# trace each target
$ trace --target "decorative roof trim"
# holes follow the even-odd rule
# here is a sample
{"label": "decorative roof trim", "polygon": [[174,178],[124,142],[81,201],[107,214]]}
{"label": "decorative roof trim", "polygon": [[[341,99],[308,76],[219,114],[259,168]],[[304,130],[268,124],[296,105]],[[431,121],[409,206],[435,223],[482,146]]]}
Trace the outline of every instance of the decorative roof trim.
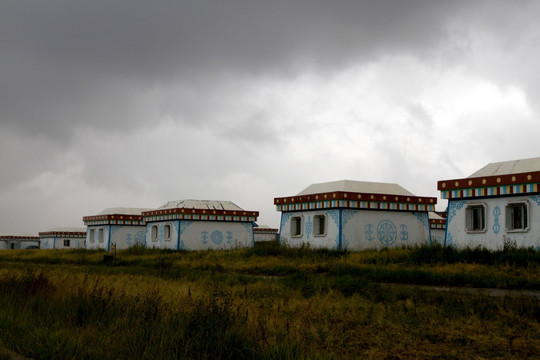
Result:
{"label": "decorative roof trim", "polygon": [[114,214],[106,214],[108,215],[103,215],[87,216],[83,217],[83,221],[87,226],[87,222],[104,221],[118,220],[131,221],[142,221],[142,215],[134,215]]}
{"label": "decorative roof trim", "polygon": [[337,191],[333,192],[323,193],[274,198],[274,205],[295,204],[322,201],[338,200],[353,201],[364,201],[390,203],[419,204],[435,205],[437,202],[437,198],[433,197],[426,197],[410,196],[390,194],[361,193]]}
{"label": "decorative roof trim", "polygon": [[435,211],[435,205],[431,204],[417,204],[401,203],[360,201],[352,200],[330,200],[328,201],[320,201],[299,203],[295,203],[276,205],[276,210],[284,212],[289,211],[302,211],[311,210],[334,209],[338,208],[359,209],[384,210],[391,211],[415,211],[419,212],[428,211]]}
{"label": "decorative roof trim", "polygon": [[253,227],[254,233],[269,233],[274,234],[278,233],[279,230],[275,228],[263,228]]}
{"label": "decorative roof trim", "polygon": [[38,236],[26,236],[8,235],[0,235],[0,241],[3,240],[31,240],[35,241],[40,239],[40,237]]}
{"label": "decorative roof trim", "polygon": [[40,238],[45,237],[74,237],[85,238],[86,236],[86,232],[65,232],[53,231],[49,231],[47,232],[40,232],[39,235]]}
{"label": "decorative roof trim", "polygon": [[176,214],[183,215],[215,216],[240,217],[247,217],[256,219],[259,215],[259,211],[233,210],[204,209],[177,208],[172,209],[167,209],[147,211],[142,213],[142,217],[146,220],[147,218],[155,216],[172,215]]}
{"label": "decorative roof trim", "polygon": [[489,197],[506,196],[522,194],[535,194],[540,193],[540,183],[534,183],[532,184],[507,185],[487,187],[449,190],[441,190],[441,198],[446,199],[471,198],[482,198]]}
{"label": "decorative roof trim", "polygon": [[517,185],[540,183],[540,171],[536,171],[532,172],[528,172],[513,174],[489,176],[475,177],[463,178],[459,179],[443,180],[437,182],[437,189],[441,191],[478,188],[498,186]]}

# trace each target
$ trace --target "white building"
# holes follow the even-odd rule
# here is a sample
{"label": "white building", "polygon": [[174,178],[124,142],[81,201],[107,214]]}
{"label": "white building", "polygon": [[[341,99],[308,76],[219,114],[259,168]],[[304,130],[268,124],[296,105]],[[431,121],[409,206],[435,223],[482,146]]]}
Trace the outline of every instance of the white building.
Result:
{"label": "white building", "polygon": [[84,248],[84,244],[86,235],[86,228],[54,228],[48,231],[39,233],[40,243],[40,249],[61,249],[80,248]]}
{"label": "white building", "polygon": [[435,212],[429,212],[429,216],[431,239],[431,244],[437,244],[444,245],[445,238],[446,232],[446,219]]}
{"label": "white building", "polygon": [[432,197],[418,197],[396,184],[342,180],[311,185],[294,196],[275,198],[274,203],[278,211],[282,211],[280,230],[280,242],[293,246],[298,246],[304,243],[314,247],[357,250],[430,243],[430,229],[428,212],[434,210],[437,199]]}
{"label": "white building", "polygon": [[448,200],[446,245],[453,246],[460,248],[480,246],[491,250],[502,249],[505,244],[512,246],[540,248],[540,158],[533,158],[520,160],[491,163],[466,178],[438,181],[438,188],[441,192],[441,197]]}
{"label": "white building", "polygon": [[35,248],[39,248],[40,240],[39,236],[25,235],[0,235],[0,250],[11,249],[20,249]]}
{"label": "white building", "polygon": [[228,249],[252,246],[254,241],[253,228],[259,213],[255,211],[246,211],[229,201],[195,200],[180,200],[168,202],[158,209],[142,213],[143,219],[146,223],[146,247],[155,248],[182,249],[191,250],[214,249]]}
{"label": "white building", "polygon": [[279,239],[279,230],[275,228],[271,228],[265,225],[262,225],[254,227],[254,241],[257,242],[274,241]]}
{"label": "white building", "polygon": [[142,218],[142,212],[152,210],[148,208],[108,208],[96,215],[83,217],[83,222],[87,225],[86,246],[87,249],[98,249],[111,250],[111,245],[115,245],[117,249],[126,249],[133,245],[137,244],[145,246],[146,225]]}

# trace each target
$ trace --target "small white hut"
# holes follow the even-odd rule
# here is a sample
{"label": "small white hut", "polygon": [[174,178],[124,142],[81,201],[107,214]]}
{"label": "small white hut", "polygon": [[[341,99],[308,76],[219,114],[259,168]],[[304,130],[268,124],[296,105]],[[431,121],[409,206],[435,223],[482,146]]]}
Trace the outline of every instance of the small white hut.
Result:
{"label": "small white hut", "polygon": [[254,226],[254,241],[257,242],[274,241],[279,239],[279,230],[265,225]]}
{"label": "small white hut", "polygon": [[196,200],[169,201],[158,209],[142,213],[143,219],[146,223],[146,247],[155,248],[181,249],[190,250],[215,249],[228,249],[252,246],[254,241],[253,228],[259,213],[255,211],[246,211],[230,201]]}
{"label": "small white hut", "polygon": [[61,249],[84,248],[84,243],[86,235],[86,228],[74,228],[68,227],[66,228],[54,228],[47,231],[39,233],[40,243],[40,249]]}
{"label": "small white hut", "polygon": [[20,249],[35,248],[39,248],[40,244],[40,240],[39,236],[25,235],[0,235],[0,250],[9,249]]}
{"label": "small white hut", "polygon": [[108,208],[96,215],[83,217],[83,222],[87,225],[86,246],[87,249],[100,249],[111,250],[112,245],[116,246],[116,249],[126,249],[133,245],[137,244],[145,246],[146,225],[142,217],[142,212],[152,210],[148,208]]}
{"label": "small white hut", "polygon": [[438,188],[443,199],[448,199],[446,245],[462,248],[479,246],[492,250],[502,249],[506,245],[521,247],[533,247],[540,250],[540,158],[533,158],[519,160],[490,163],[468,177],[464,178],[438,181]]}
{"label": "small white hut", "polygon": [[407,245],[425,244],[430,242],[430,230],[428,212],[434,210],[437,199],[432,197],[418,197],[396,184],[345,180],[310,185],[294,196],[274,198],[277,211],[281,211],[280,242],[293,246],[308,244],[313,247],[357,250]]}
{"label": "small white hut", "polygon": [[431,244],[437,244],[444,245],[444,243],[446,232],[446,218],[440,215],[435,212],[429,212],[429,216],[431,239]]}

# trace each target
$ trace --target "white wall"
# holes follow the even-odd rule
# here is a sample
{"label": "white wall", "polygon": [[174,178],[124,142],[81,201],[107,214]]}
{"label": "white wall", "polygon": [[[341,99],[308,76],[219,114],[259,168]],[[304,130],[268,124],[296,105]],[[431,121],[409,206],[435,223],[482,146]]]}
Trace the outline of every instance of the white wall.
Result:
{"label": "white wall", "polygon": [[[489,198],[483,199],[449,200],[448,207],[446,245],[460,248],[481,246],[491,250],[502,249],[505,241],[509,241],[519,247],[533,247],[540,250],[540,196],[536,195],[526,196],[520,196]],[[528,231],[515,231],[507,229],[506,219],[507,207],[509,203],[524,201],[528,204]],[[467,206],[485,204],[485,232],[467,232],[466,227],[466,220]]]}
{"label": "white wall", "polygon": [[[80,248],[84,247],[84,239],[80,238],[58,237],[59,238],[53,237],[41,237],[41,244],[40,249],[69,249]],[[69,240],[70,246],[64,246],[64,240]]]}
{"label": "white wall", "polygon": [[[146,226],[124,225],[103,225],[95,226],[88,226],[86,237],[86,249],[99,249],[110,250],[111,243],[116,243],[116,250],[125,249],[137,243],[145,246]],[[99,242],[99,229],[103,229],[103,241]],[[94,230],[93,239],[92,234],[91,230]]]}
{"label": "white wall", "polygon": [[[338,209],[327,210],[288,212],[283,212],[280,229],[280,242],[295,246],[306,243],[315,248],[320,247],[335,249],[339,248],[340,242],[343,249],[356,250],[424,244],[429,243],[429,224],[427,212],[410,212]],[[316,229],[315,216],[325,215],[326,221],[326,233],[322,236],[315,235]],[[302,217],[302,236],[291,236],[292,219],[298,216]]]}
{"label": "white wall", "polygon": [[259,233],[255,232],[254,235],[254,241],[257,242],[274,241],[278,239],[278,237],[276,233]]}
{"label": "white wall", "polygon": [[446,230],[444,229],[430,229],[431,233],[431,243],[433,244],[437,244],[444,245]]}
{"label": "white wall", "polygon": [[[194,250],[215,249],[228,249],[253,246],[253,226],[251,222],[229,222],[207,221],[177,220],[175,221],[151,222],[147,223],[146,234],[146,241],[147,247]],[[165,239],[165,225],[170,225],[170,240]],[[152,236],[152,226],[157,226],[157,237],[154,242]]]}

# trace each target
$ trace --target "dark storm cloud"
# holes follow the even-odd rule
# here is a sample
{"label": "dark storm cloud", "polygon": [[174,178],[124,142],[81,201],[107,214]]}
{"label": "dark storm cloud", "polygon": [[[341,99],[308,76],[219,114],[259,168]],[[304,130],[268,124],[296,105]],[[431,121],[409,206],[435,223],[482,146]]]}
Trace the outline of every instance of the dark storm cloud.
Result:
{"label": "dark storm cloud", "polygon": [[[19,131],[42,135],[60,140],[68,137],[76,128],[102,126],[117,130],[135,127],[170,112],[168,108],[153,107],[147,105],[145,96],[155,88],[162,89],[180,83],[196,95],[186,97],[178,96],[176,107],[204,108],[204,95],[219,88],[220,75],[225,73],[252,76],[271,73],[283,77],[310,67],[333,70],[352,62],[370,59],[385,51],[417,52],[427,49],[444,35],[447,15],[456,2],[409,1],[271,1],[257,2],[244,0],[228,1],[88,1],[55,0],[51,1],[5,1],[0,6],[0,124]],[[188,121],[203,121],[195,116]],[[181,112],[171,115],[182,118]]]}

